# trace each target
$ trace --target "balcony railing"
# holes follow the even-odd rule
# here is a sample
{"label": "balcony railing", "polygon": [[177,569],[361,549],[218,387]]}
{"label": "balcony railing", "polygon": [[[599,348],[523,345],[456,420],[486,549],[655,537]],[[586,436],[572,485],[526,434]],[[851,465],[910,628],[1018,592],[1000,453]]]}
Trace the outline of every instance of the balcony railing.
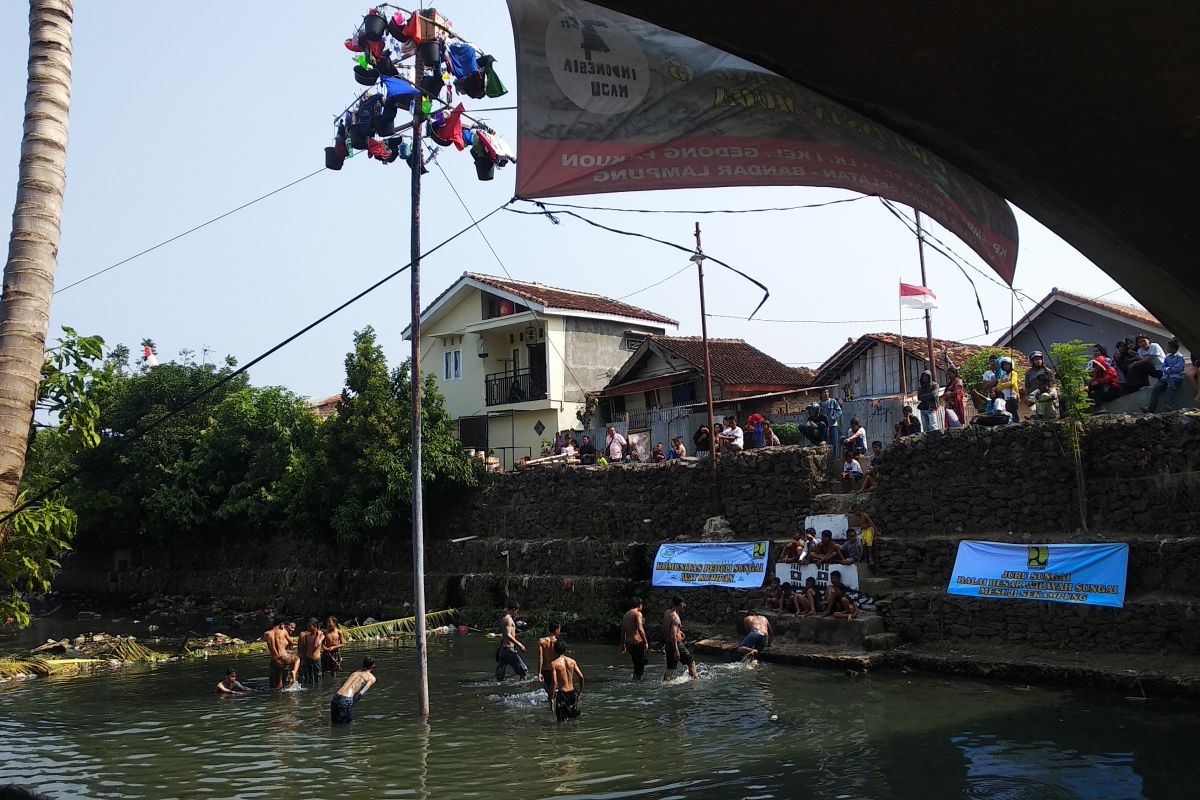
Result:
{"label": "balcony railing", "polygon": [[485,375],[485,389],[486,405],[491,406],[546,399],[545,373],[534,375],[529,368],[519,370]]}

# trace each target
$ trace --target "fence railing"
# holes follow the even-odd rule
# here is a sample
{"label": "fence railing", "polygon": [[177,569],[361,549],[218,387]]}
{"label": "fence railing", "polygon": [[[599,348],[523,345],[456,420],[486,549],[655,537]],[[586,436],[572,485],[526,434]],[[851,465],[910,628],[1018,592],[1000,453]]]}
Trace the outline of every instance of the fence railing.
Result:
{"label": "fence railing", "polygon": [[546,399],[545,374],[541,373],[535,376],[529,368],[519,370],[485,375],[485,404],[490,406]]}

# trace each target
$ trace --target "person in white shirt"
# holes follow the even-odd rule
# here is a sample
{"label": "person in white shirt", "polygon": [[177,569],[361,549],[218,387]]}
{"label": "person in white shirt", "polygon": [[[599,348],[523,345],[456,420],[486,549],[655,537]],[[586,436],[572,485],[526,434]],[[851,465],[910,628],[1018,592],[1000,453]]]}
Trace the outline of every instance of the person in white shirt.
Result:
{"label": "person in white shirt", "polygon": [[622,461],[627,443],[625,437],[618,433],[615,426],[609,426],[607,433],[607,437],[605,447],[605,452],[610,463],[616,463]]}
{"label": "person in white shirt", "polygon": [[577,453],[573,438],[568,437],[565,442],[562,448],[562,455],[563,455],[569,458],[574,458]]}
{"label": "person in white shirt", "polygon": [[1137,360],[1132,363],[1126,371],[1126,392],[1132,391],[1148,385],[1150,377],[1161,378],[1165,354],[1164,350],[1159,344],[1150,342],[1148,336],[1141,334],[1136,338],[1137,352]]}
{"label": "person in white shirt", "polygon": [[861,466],[856,459],[850,450],[846,450],[845,459],[842,469],[841,475],[843,491],[848,493],[857,489],[864,477],[864,473]]}
{"label": "person in white shirt", "polygon": [[742,452],[744,443],[744,435],[742,429],[737,425],[734,417],[727,415],[724,419],[725,428],[719,435],[723,448],[727,452]]}

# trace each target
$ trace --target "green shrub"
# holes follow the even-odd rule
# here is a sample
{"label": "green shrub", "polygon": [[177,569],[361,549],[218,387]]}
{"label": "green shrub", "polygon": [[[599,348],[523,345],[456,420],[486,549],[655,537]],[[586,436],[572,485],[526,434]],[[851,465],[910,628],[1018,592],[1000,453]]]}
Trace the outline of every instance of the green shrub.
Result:
{"label": "green shrub", "polygon": [[772,425],[772,429],[779,439],[782,445],[794,445],[803,444],[803,438],[798,424],[794,423],[779,423]]}

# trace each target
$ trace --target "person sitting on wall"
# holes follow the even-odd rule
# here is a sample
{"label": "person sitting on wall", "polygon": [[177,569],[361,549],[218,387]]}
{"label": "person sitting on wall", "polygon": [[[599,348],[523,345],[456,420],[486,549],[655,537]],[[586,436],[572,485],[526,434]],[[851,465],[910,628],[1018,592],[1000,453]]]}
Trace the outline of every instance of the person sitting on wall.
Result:
{"label": "person sitting on wall", "polygon": [[1165,355],[1161,346],[1156,343],[1151,343],[1147,334],[1139,334],[1136,340],[1136,357],[1126,370],[1126,391],[1131,392],[1149,385],[1149,377],[1161,378]]}
{"label": "person sitting on wall", "polygon": [[796,596],[795,587],[789,582],[783,582],[780,587],[780,614],[784,614],[799,613],[794,611],[796,604]]}
{"label": "person sitting on wall", "polygon": [[778,559],[780,563],[794,563],[799,562],[802,553],[804,549],[805,544],[802,532],[797,531],[793,533],[792,541],[784,546]]}
{"label": "person sitting on wall", "polygon": [[597,458],[597,452],[595,447],[592,443],[589,436],[584,435],[579,450],[579,456],[581,464],[588,465],[595,465]]}
{"label": "person sitting on wall", "polygon": [[972,425],[996,426],[1009,424],[1011,419],[1003,392],[1000,388],[994,387],[991,391],[991,397],[988,403],[985,413],[977,416],[972,420]]}
{"label": "person sitting on wall", "polygon": [[774,432],[770,422],[763,422],[762,431],[763,447],[781,446],[781,442],[777,434]]}
{"label": "person sitting on wall", "polygon": [[824,591],[818,586],[814,577],[807,577],[805,583],[803,594],[807,609],[803,615],[808,616],[818,612],[824,602]]}
{"label": "person sitting on wall", "polygon": [[833,540],[832,535],[832,531],[827,529],[822,531],[820,537],[820,541],[810,554],[810,558],[813,564],[819,565],[825,565],[840,560],[841,556],[841,550]]}
{"label": "person sitting on wall", "polygon": [[857,417],[851,419],[849,435],[841,442],[846,451],[846,454],[855,456],[865,454],[868,450],[865,430]]}
{"label": "person sitting on wall", "polygon": [[784,607],[787,613],[791,613],[798,617],[801,616],[808,616],[813,612],[806,592],[796,590],[801,587],[795,587],[789,582],[785,582],[782,586],[784,597]]}
{"label": "person sitting on wall", "polygon": [[733,415],[728,415],[723,418],[724,425],[724,429],[718,436],[720,443],[722,452],[733,454],[741,452],[744,448],[744,434],[742,428],[737,425],[736,419]]}
{"label": "person sitting on wall", "polygon": [[654,463],[663,463],[668,459],[663,444],[660,442],[655,444],[651,456],[651,461]]}
{"label": "person sitting on wall", "polygon": [[1014,423],[1020,422],[1019,386],[1020,388],[1019,376],[1012,358],[1008,356],[1003,356],[998,359],[997,386],[1002,391],[1006,408],[1009,414],[1009,422]]}
{"label": "person sitting on wall", "polygon": [[864,478],[864,473],[855,456],[848,447],[844,455],[844,461],[841,474],[841,480],[843,492],[846,493],[857,490]]}
{"label": "person sitting on wall", "polygon": [[693,442],[696,456],[701,459],[710,457],[712,448],[712,441],[711,432],[708,426],[702,424],[693,436]]}
{"label": "person sitting on wall", "polygon": [[574,459],[578,452],[574,439],[569,434],[564,438],[560,453],[561,455],[565,456],[569,459]]}
{"label": "person sitting on wall", "polygon": [[1186,364],[1183,356],[1179,353],[1180,343],[1178,339],[1172,337],[1167,344],[1167,353],[1164,358],[1161,377],[1152,389],[1149,406],[1143,407],[1144,412],[1155,413],[1162,396],[1167,390],[1174,392],[1183,383]]}
{"label": "person sitting on wall", "polygon": [[881,441],[877,440],[871,442],[872,451],[861,490],[866,491],[872,490],[878,483],[878,469],[883,460],[883,446]]}
{"label": "person sitting on wall", "polygon": [[840,585],[831,584],[829,590],[829,599],[826,604],[831,610],[832,618],[849,621],[854,619],[859,611],[858,606],[848,597],[844,588]]}
{"label": "person sitting on wall", "polygon": [[766,605],[768,609],[777,612],[781,610],[782,604],[782,592],[780,580],[777,576],[772,576],[768,581],[765,594]]}
{"label": "person sitting on wall", "polygon": [[1136,359],[1136,350],[1129,345],[1133,344],[1127,340],[1118,340],[1115,344],[1111,363],[1118,372],[1119,383],[1123,392],[1127,382],[1127,372],[1129,368]]}
{"label": "person sitting on wall", "polygon": [[800,429],[806,440],[813,445],[818,445],[825,442],[830,426],[829,418],[821,411],[819,404],[814,403],[807,406],[808,416],[801,424]]}
{"label": "person sitting on wall", "polygon": [[857,531],[851,527],[847,531],[847,540],[840,547],[842,559],[840,563],[843,565],[850,565],[862,562],[864,557],[864,543],[859,537]]}
{"label": "person sitting on wall", "polygon": [[682,436],[677,436],[672,439],[670,450],[668,452],[668,459],[681,459],[686,458],[687,454],[686,448],[684,444]]}
{"label": "person sitting on wall", "polygon": [[1088,364],[1090,378],[1087,387],[1088,396],[1095,402],[1108,402],[1121,396],[1121,390],[1120,379],[1116,368],[1108,357],[1106,349],[1101,344],[1095,344],[1093,348],[1093,358]]}
{"label": "person sitting on wall", "polygon": [[1058,416],[1058,395],[1051,383],[1051,376],[1047,370],[1038,374],[1035,383],[1035,387],[1026,400],[1027,405],[1034,409],[1038,419],[1047,420],[1055,420]]}
{"label": "person sitting on wall", "polygon": [[804,565],[813,563],[812,559],[812,555],[815,551],[817,546],[816,532],[815,528],[810,527],[805,529],[804,538],[804,543],[797,563]]}
{"label": "person sitting on wall", "polygon": [[902,407],[902,416],[900,422],[898,423],[897,438],[907,436],[918,434],[922,433],[922,425],[920,419],[913,414],[913,409],[909,406]]}

